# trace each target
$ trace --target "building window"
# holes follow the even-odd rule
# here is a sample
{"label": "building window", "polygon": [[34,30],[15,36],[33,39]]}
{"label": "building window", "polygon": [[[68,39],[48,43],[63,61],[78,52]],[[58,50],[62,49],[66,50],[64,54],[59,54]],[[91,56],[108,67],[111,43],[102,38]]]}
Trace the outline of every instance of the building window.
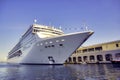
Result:
{"label": "building window", "polygon": [[95,47],[96,52],[97,51],[101,51],[102,49],[102,47]]}
{"label": "building window", "polygon": [[116,44],[116,47],[119,47],[119,44]]}
{"label": "building window", "polygon": [[88,58],[87,56],[83,56],[83,60],[86,62]]}
{"label": "building window", "polygon": [[120,57],[120,53],[116,53],[115,56],[118,60]]}
{"label": "building window", "polygon": [[90,60],[91,62],[95,60],[95,58],[92,54],[90,57]]}
{"label": "building window", "polygon": [[89,48],[88,51],[90,52],[94,51],[94,48]]}
{"label": "building window", "polygon": [[66,59],[65,63],[69,62],[67,61]]}
{"label": "building window", "polygon": [[84,48],[83,53],[87,52],[87,49],[85,49]]}
{"label": "building window", "polygon": [[111,54],[107,54],[105,55],[106,61],[111,61],[112,59],[112,55]]}
{"label": "building window", "polygon": [[76,50],[75,53],[81,53],[81,50]]}
{"label": "building window", "polygon": [[73,52],[76,53],[77,53],[77,51]]}
{"label": "building window", "polygon": [[73,62],[76,63],[76,57],[73,57]]}
{"label": "building window", "polygon": [[80,57],[78,57],[78,62],[81,62],[82,60],[82,58]]}
{"label": "building window", "polygon": [[97,60],[99,61],[103,61],[103,56],[101,55],[97,55]]}
{"label": "building window", "polygon": [[70,56],[69,58],[69,62],[73,61],[72,60]]}
{"label": "building window", "polygon": [[81,53],[81,50],[76,51],[79,53]]}

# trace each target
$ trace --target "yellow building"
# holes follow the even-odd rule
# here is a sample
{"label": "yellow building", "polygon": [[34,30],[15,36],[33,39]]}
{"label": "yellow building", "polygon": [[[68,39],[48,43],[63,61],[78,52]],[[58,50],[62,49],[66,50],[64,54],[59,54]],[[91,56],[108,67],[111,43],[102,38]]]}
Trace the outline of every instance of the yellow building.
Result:
{"label": "yellow building", "polygon": [[71,57],[68,58],[68,60],[66,60],[66,63],[111,63],[111,60],[113,60],[119,57],[120,59],[120,40],[116,40],[118,41],[115,41],[104,43],[92,45],[91,46],[81,47],[74,52],[71,56]]}

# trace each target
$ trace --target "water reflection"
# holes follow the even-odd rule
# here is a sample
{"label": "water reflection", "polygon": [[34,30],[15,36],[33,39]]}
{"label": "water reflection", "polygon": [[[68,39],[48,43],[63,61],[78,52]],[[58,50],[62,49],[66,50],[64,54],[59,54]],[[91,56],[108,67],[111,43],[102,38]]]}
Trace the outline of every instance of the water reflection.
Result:
{"label": "water reflection", "polygon": [[120,66],[119,68],[115,68],[110,64],[93,64],[77,65],[61,65],[57,66],[35,65],[6,65],[8,64],[2,65],[0,63],[0,79],[3,80],[115,80],[120,79]]}
{"label": "water reflection", "polygon": [[88,64],[86,65],[79,65],[73,66],[75,65],[69,65],[69,67],[73,70],[72,74],[73,72],[76,77],[77,75],[77,79],[80,80],[78,79],[89,80],[118,80],[116,79],[120,80],[120,67],[118,68],[113,67],[113,65],[111,64]]}

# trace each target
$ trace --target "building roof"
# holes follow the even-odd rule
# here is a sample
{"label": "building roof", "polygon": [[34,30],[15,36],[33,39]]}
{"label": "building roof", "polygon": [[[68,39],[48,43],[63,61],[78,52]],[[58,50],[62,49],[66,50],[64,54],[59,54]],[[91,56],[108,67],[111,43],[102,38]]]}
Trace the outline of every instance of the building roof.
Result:
{"label": "building roof", "polygon": [[114,41],[106,42],[97,44],[86,46],[79,47],[82,48],[86,48],[99,46],[105,45],[113,43],[119,43],[120,41],[120,40],[116,40]]}

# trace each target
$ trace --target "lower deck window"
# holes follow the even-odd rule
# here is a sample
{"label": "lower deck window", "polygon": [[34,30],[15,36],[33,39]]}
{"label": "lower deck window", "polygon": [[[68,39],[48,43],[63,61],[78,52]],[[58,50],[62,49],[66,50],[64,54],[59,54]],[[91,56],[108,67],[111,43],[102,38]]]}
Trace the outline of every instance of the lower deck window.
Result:
{"label": "lower deck window", "polygon": [[63,44],[59,44],[59,46],[63,46]]}
{"label": "lower deck window", "polygon": [[44,47],[47,48],[47,46]]}
{"label": "lower deck window", "polygon": [[54,47],[54,45],[51,46]]}

